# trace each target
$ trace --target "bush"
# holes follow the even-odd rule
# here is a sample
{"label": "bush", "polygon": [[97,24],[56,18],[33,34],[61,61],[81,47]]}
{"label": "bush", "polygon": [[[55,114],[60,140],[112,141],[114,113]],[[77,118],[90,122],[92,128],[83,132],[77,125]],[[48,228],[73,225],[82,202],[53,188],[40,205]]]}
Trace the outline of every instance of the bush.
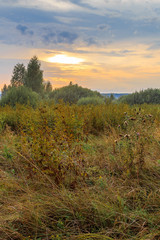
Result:
{"label": "bush", "polygon": [[104,99],[100,97],[96,96],[98,97],[84,97],[78,100],[77,104],[80,105],[99,105],[104,103]]}
{"label": "bush", "polygon": [[37,104],[39,100],[39,95],[35,92],[34,92],[30,89],[26,87],[22,86],[16,88],[14,87],[10,88],[7,92],[2,98],[0,102],[1,107],[2,106],[9,105],[13,107],[18,103],[24,105],[29,105],[33,107],[35,107]]}
{"label": "bush", "polygon": [[54,102],[59,102],[59,100],[63,100],[66,103],[77,103],[78,100],[83,97],[102,97],[100,93],[96,91],[93,91],[89,89],[81,87],[76,84],[74,86],[71,82],[69,85],[58,89],[56,89],[50,93],[50,98],[52,98],[56,101]]}

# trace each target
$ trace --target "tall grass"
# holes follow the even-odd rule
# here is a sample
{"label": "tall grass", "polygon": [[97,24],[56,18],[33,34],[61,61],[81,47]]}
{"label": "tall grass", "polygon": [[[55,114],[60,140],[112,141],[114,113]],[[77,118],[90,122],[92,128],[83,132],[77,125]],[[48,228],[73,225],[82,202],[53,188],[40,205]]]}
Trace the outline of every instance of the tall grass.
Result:
{"label": "tall grass", "polygon": [[159,106],[152,106],[147,105],[130,107],[123,104],[119,105],[83,106],[59,104],[43,104],[35,109],[19,105],[14,109],[6,107],[0,109],[0,179],[0,202],[1,206],[0,217],[0,239],[39,240],[45,239],[56,240],[70,239],[77,240],[95,239],[99,240],[116,239],[151,239],[155,240],[160,238],[160,159],[160,130],[159,123],[160,117]]}

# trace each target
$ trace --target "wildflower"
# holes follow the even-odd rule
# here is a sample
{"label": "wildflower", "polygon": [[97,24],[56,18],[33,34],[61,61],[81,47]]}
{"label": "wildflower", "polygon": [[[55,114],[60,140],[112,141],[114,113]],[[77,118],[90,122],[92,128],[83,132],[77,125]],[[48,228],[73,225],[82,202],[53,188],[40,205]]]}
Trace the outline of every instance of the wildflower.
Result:
{"label": "wildflower", "polygon": [[124,137],[125,138],[130,138],[130,135],[129,134],[125,134]]}
{"label": "wildflower", "polygon": [[126,125],[127,127],[128,124],[127,120],[126,122],[125,120],[124,125]]}

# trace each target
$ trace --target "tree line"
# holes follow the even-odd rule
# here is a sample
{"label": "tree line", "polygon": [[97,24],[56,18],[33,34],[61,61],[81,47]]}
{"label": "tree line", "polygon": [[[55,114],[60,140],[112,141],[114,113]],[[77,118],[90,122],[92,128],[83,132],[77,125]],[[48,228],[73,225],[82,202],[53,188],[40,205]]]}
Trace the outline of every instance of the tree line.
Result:
{"label": "tree line", "polygon": [[99,92],[90,90],[90,89],[79,86],[70,82],[68,86],[66,86],[56,89],[52,90],[52,84],[48,81],[44,81],[43,76],[43,70],[41,70],[41,64],[37,57],[33,56],[30,60],[26,68],[23,63],[21,64],[19,63],[14,66],[13,73],[9,85],[4,84],[4,85],[1,91],[2,93],[2,97],[0,101],[1,106],[9,105],[14,106],[18,103],[23,104],[28,104],[34,107],[42,100],[54,100],[55,103],[57,103],[61,100],[66,103],[72,104],[85,105],[91,104],[95,105],[100,104],[113,102],[116,103],[126,103],[130,105],[147,103],[148,104],[160,104],[160,89],[150,89],[144,90],[120,97],[118,100],[115,99],[113,94],[107,98],[101,95]]}
{"label": "tree line", "polygon": [[155,89],[149,88],[149,89],[138,91],[140,92],[136,92],[125,96],[120,97],[118,101],[118,102],[125,103],[130,104],[128,105],[141,104],[145,104],[143,103],[150,104],[160,104],[160,89]]}
{"label": "tree line", "polygon": [[19,63],[14,66],[13,73],[9,85],[4,84],[4,85],[1,91],[2,93],[2,97],[0,103],[1,106],[8,105],[14,106],[18,103],[23,104],[28,104],[35,107],[39,101],[44,99],[47,100],[53,99],[57,103],[62,99],[65,103],[82,105],[87,104],[93,104],[95,105],[104,103],[104,98],[99,92],[90,90],[90,89],[79,86],[70,82],[68,86],[63,87],[53,90],[50,82],[45,82],[43,78],[43,72],[41,69],[41,64],[37,57],[35,56],[30,59],[30,60],[26,69],[24,65]]}
{"label": "tree line", "polygon": [[4,96],[7,92],[9,90],[12,88],[17,88],[23,86],[30,88],[30,90],[35,91],[33,92],[41,93],[45,90],[47,92],[53,91],[52,90],[52,86],[50,82],[49,81],[45,83],[43,79],[43,72],[41,69],[41,64],[37,57],[35,56],[32,58],[31,58],[26,69],[23,63],[21,65],[20,63],[16,64],[13,70],[12,78],[11,79],[10,84],[8,87],[5,83],[2,89],[2,96]]}

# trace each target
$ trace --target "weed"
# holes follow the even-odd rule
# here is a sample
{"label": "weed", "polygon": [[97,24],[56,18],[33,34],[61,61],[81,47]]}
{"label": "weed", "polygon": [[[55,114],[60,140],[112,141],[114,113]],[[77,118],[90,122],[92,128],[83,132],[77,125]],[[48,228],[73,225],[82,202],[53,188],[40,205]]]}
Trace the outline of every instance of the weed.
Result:
{"label": "weed", "polygon": [[103,240],[150,239],[154,240],[159,239],[160,233],[160,172],[159,161],[160,150],[159,146],[160,140],[160,130],[159,123],[160,119],[159,106],[153,106],[147,105],[130,107],[124,104],[104,104],[100,106],[86,106],[68,105],[63,103],[55,104],[42,103],[35,109],[18,105],[13,109],[7,106],[0,109],[0,129],[1,133],[0,140],[0,205],[1,209],[0,218],[0,239],[35,240],[77,240],[92,239]]}

